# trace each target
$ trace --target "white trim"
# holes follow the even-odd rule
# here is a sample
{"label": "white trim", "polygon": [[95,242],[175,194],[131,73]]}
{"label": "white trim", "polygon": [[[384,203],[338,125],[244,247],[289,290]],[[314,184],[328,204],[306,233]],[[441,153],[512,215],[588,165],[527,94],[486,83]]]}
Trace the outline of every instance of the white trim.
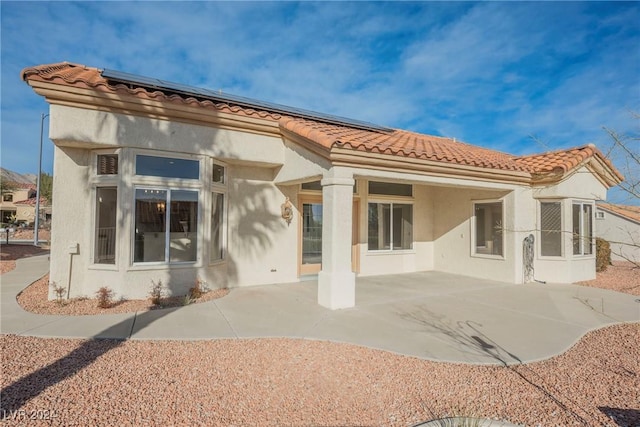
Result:
{"label": "white trim", "polygon": [[[119,270],[118,263],[119,250],[118,245],[119,220],[120,210],[120,200],[121,194],[119,185],[109,183],[93,185],[91,189],[91,199],[92,203],[91,212],[91,231],[89,257],[88,267],[100,267],[95,269]],[[98,213],[97,208],[97,192],[98,188],[115,188],[116,192],[116,207],[114,259],[114,264],[100,263],[95,262],[96,237],[97,225],[97,217]],[[112,267],[110,268],[105,268],[105,266]]]}
{"label": "white trim", "polygon": [[[564,199],[555,198],[557,199],[536,199],[537,203],[536,222],[537,225],[536,230],[536,258],[540,260],[563,260],[567,258],[564,242],[564,236],[567,231],[565,217],[564,213],[565,207]],[[541,207],[542,203],[560,203],[560,250],[561,254],[556,256],[546,255],[542,255],[542,218]]]}
{"label": "white trim", "polygon": [[[147,266],[171,266],[186,265],[198,267],[202,266],[201,248],[203,247],[203,233],[197,232],[196,237],[197,246],[196,250],[196,259],[192,261],[184,261],[170,262],[170,223],[171,193],[175,191],[188,191],[197,192],[198,207],[196,223],[198,228],[204,225],[202,220],[203,196],[201,188],[187,188],[176,186],[156,186],[140,185],[134,184],[132,187],[132,230],[130,238],[131,245],[130,250],[130,267],[134,267],[142,265]],[[135,246],[136,224],[136,194],[137,190],[153,190],[166,191],[167,196],[165,206],[165,236],[164,261],[138,262],[135,261]]]}
{"label": "white trim", "polygon": [[[189,186],[196,184],[201,186],[203,182],[211,183],[212,177],[210,176],[205,178],[204,173],[205,168],[204,159],[211,159],[211,157],[197,154],[190,154],[178,152],[144,149],[131,149],[132,157],[132,163],[131,178],[137,182],[154,182],[158,181],[163,182],[180,183],[179,185]],[[173,159],[197,161],[199,170],[198,178],[185,178],[163,177],[148,175],[138,175],[136,171],[138,155]]]}
{"label": "white trim", "polygon": [[[205,173],[207,174],[209,180],[204,180],[205,183],[209,183],[213,188],[224,189],[225,191],[228,187],[229,171],[229,167],[227,163],[220,161],[213,157],[209,157],[210,161],[211,162],[207,162],[210,169],[206,169]],[[215,165],[220,166],[224,168],[223,179],[223,183],[215,182],[213,180],[213,166]]]}
{"label": "white trim", "polygon": [[[505,201],[503,197],[498,199],[479,199],[471,200],[471,204],[470,231],[471,251],[470,256],[476,258],[480,258],[496,260],[506,260],[506,252],[505,237],[506,233],[505,226]],[[502,231],[501,235],[502,245],[502,254],[498,255],[477,253],[476,236],[477,232],[476,225],[476,217],[475,213],[477,204],[495,204],[500,202],[501,208],[501,217]]]}
{"label": "white trim", "polygon": [[[213,188],[209,193],[208,209],[207,212],[209,213],[207,221],[209,226],[208,228],[209,244],[208,250],[204,252],[208,254],[208,266],[225,263],[227,259],[227,221],[228,196],[227,192],[217,191]],[[223,196],[222,205],[222,217],[221,221],[222,225],[220,232],[221,240],[221,249],[222,253],[221,258],[212,259],[213,255],[212,250],[212,245],[211,236],[213,227],[213,223],[211,217],[213,199],[212,195],[214,192]]]}
{"label": "white trim", "polygon": [[[415,191],[413,183],[403,182],[398,182],[397,180],[379,179],[366,179],[364,192],[371,198],[394,199],[403,200],[401,199],[411,200],[415,200]],[[375,193],[371,193],[369,189],[371,182],[391,184],[405,185],[411,187],[411,196],[402,195],[382,194]]]}
{"label": "white trim", "polygon": [[[104,186],[118,186],[118,182],[120,181],[122,176],[123,154],[123,148],[117,148],[115,149],[102,149],[92,150],[90,153],[90,163],[89,167],[90,177],[90,183],[95,185]],[[107,155],[110,154],[115,154],[118,158],[118,174],[107,174],[99,175],[97,169],[97,163],[98,155]]]}
{"label": "white trim", "polygon": [[[570,232],[572,237],[571,242],[571,253],[573,258],[584,259],[595,258],[595,239],[596,235],[595,230],[595,218],[594,218],[596,207],[594,201],[582,199],[571,199],[570,202],[571,208],[570,212],[571,216],[571,227]],[[590,205],[591,207],[590,221],[591,227],[590,245],[591,253],[584,254],[582,240],[585,240],[584,233],[584,219],[583,206]],[[579,225],[579,236],[581,241],[579,254],[574,253],[573,244],[573,230],[574,226],[573,221],[573,206],[580,206]]]}
{"label": "white trim", "polygon": [[[415,228],[415,211],[414,207],[415,203],[415,199],[404,196],[395,196],[392,198],[389,196],[378,197],[378,195],[372,198],[370,194],[366,201],[366,238],[366,254],[389,254],[410,253],[415,252],[414,246],[415,242],[414,230]],[[368,214],[369,204],[387,204],[391,205],[390,212],[390,249],[369,249],[369,216]],[[393,204],[402,205],[410,205],[412,214],[411,233],[412,237],[411,244],[411,248],[407,249],[402,248],[398,249],[393,249]]]}

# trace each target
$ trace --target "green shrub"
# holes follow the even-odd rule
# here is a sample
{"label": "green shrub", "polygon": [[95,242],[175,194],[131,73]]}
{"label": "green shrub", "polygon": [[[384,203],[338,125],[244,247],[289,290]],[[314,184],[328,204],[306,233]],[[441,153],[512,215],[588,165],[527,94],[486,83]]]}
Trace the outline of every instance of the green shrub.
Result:
{"label": "green shrub", "polygon": [[611,251],[609,242],[601,238],[596,238],[596,271],[601,272],[605,271],[610,264],[611,266]]}

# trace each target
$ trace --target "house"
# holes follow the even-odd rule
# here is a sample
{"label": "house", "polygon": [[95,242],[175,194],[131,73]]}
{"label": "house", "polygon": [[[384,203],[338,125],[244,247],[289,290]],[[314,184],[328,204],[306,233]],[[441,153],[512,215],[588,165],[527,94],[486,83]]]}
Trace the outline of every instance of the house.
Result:
{"label": "house", "polygon": [[629,206],[598,202],[596,205],[596,236],[602,238],[610,243],[611,251],[611,257],[613,261],[627,261],[640,262],[640,206]]}
{"label": "house", "polygon": [[29,183],[10,182],[9,185],[9,190],[3,192],[0,202],[1,223],[33,223],[35,219],[35,204],[29,204],[36,199],[36,185]]}
{"label": "house", "polygon": [[[4,224],[20,224],[33,225],[35,221],[36,202],[37,200],[37,176],[33,175],[23,175],[4,168],[0,168],[0,174],[3,184],[3,189],[0,201],[0,208],[1,222]],[[51,209],[50,204],[46,197],[40,197],[40,217],[41,221],[49,221],[51,218]]]}
{"label": "house", "polygon": [[406,131],[119,72],[64,62],[25,68],[20,77],[50,104],[49,138],[55,143],[51,280],[69,287],[70,295],[91,295],[101,286],[110,286],[120,297],[147,297],[152,282],[162,281],[170,293],[184,294],[198,277],[213,287],[233,287],[301,281],[317,276],[319,304],[334,309],[354,306],[356,276],[435,270],[518,284],[532,279],[568,283],[595,278],[594,235],[595,200],[605,199],[607,190],[624,179],[594,145],[528,156],[515,156],[445,138]]}

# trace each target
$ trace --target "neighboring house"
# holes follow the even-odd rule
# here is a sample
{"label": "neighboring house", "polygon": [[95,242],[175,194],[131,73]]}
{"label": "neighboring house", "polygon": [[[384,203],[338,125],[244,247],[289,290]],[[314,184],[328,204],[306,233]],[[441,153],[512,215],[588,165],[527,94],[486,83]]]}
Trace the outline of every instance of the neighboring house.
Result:
{"label": "neighboring house", "polygon": [[[7,183],[6,188],[3,190],[0,201],[0,208],[1,222],[4,224],[11,223],[33,225],[35,221],[37,179],[36,175],[23,175],[4,168],[0,168],[0,177],[3,183]],[[40,211],[41,225],[45,222],[51,219],[51,208],[48,200],[44,196],[40,200]]]}
{"label": "neighboring house", "polygon": [[118,72],[65,63],[24,68],[21,78],[50,103],[49,137],[55,143],[54,190],[50,280],[70,287],[70,295],[92,295],[100,286],[109,286],[121,297],[147,297],[153,281],[162,281],[173,294],[185,293],[198,277],[214,287],[232,287],[300,281],[317,273],[319,304],[334,309],[355,305],[355,276],[435,270],[512,283],[532,280],[527,260],[533,260],[535,279],[553,282],[573,282],[595,278],[593,231],[595,200],[606,199],[606,190],[622,181],[622,177],[593,145],[529,156],[516,156],[459,142],[453,139],[420,134]]}
{"label": "neighboring house", "polygon": [[613,261],[627,261],[640,262],[640,206],[630,206],[611,204],[602,202],[598,202],[596,206],[596,236],[607,240],[610,244]]}
{"label": "neighboring house", "polygon": [[36,187],[34,184],[20,183],[9,183],[11,189],[2,193],[0,203],[1,223],[33,223],[35,219],[35,205],[28,205],[31,200],[35,201],[36,197]]}

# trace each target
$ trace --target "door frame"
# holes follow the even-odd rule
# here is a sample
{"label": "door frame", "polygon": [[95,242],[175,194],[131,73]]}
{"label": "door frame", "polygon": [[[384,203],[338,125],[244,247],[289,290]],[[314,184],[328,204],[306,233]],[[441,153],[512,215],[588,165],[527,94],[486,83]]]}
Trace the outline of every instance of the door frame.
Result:
{"label": "door frame", "polygon": [[[321,264],[312,264],[305,266],[302,263],[303,237],[303,205],[307,203],[323,203],[322,195],[313,195],[299,194],[298,199],[298,211],[299,219],[297,260],[298,276],[317,274],[321,269]],[[353,272],[358,273],[360,269],[359,235],[360,213],[360,200],[354,197],[352,211],[352,241],[351,245],[352,267]]]}
{"label": "door frame", "polygon": [[299,223],[298,238],[297,263],[298,269],[298,276],[316,274],[321,270],[321,264],[313,264],[303,265],[302,262],[303,240],[303,229],[304,225],[303,220],[303,205],[311,203],[318,204],[322,204],[322,195],[299,195],[298,200]]}

